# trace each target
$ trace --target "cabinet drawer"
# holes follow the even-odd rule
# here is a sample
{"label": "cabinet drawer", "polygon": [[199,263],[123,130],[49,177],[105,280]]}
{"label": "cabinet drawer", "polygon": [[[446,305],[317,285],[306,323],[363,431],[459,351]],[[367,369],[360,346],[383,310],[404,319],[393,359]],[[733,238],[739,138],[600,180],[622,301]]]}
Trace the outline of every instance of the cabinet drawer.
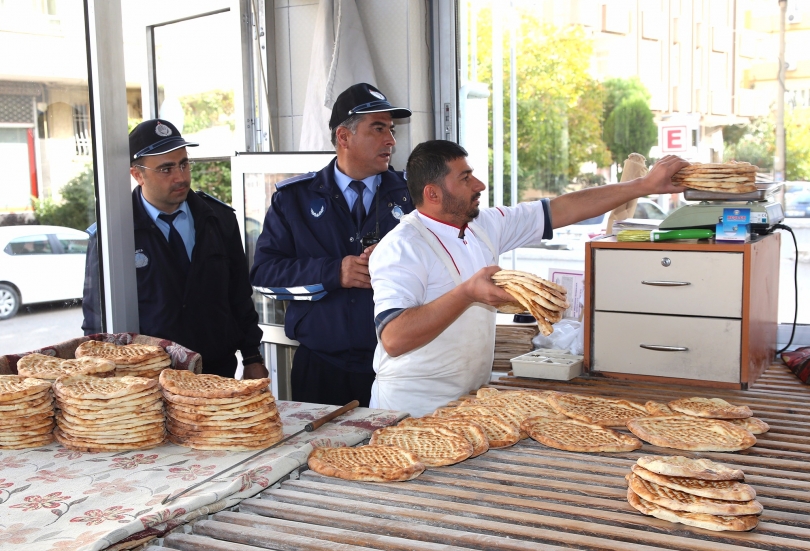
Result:
{"label": "cabinet drawer", "polygon": [[[593,321],[592,371],[598,371],[736,383],[740,382],[741,346],[741,320],[709,318],[697,318],[609,312],[594,312]],[[663,351],[644,348],[642,346],[663,346],[687,349],[682,351]]]}
{"label": "cabinet drawer", "polygon": [[717,253],[681,251],[595,249],[594,254],[594,309],[601,310],[632,312],[650,312],[667,314],[740,318],[742,314],[743,253]]}

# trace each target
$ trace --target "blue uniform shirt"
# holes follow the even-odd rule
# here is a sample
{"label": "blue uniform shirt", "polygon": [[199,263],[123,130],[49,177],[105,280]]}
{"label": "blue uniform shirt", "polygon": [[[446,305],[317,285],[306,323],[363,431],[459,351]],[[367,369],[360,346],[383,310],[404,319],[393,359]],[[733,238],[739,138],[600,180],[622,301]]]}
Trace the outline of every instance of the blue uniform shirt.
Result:
{"label": "blue uniform shirt", "polygon": [[[345,198],[350,211],[353,207],[357,196],[356,192],[348,185],[354,180],[342,172],[341,172],[336,163],[334,165],[334,175],[335,181]],[[374,194],[380,183],[382,178],[381,174],[377,174],[366,178],[361,181],[366,185],[363,194],[363,202],[366,214],[370,212]]]}
{"label": "blue uniform shirt", "polygon": [[[178,209],[182,212],[175,219],[173,224],[183,240],[189,259],[191,259],[195,243],[195,231],[193,217],[185,200]],[[170,228],[169,224],[158,217],[162,212],[146,200],[141,193],[141,199],[144,207],[148,215],[168,241]]]}

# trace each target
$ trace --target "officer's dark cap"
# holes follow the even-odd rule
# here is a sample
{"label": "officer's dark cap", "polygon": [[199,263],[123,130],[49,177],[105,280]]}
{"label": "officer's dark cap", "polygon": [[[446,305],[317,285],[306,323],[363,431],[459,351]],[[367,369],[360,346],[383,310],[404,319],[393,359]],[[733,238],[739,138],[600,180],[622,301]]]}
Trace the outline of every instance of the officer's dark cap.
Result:
{"label": "officer's dark cap", "polygon": [[129,133],[129,142],[130,160],[135,160],[144,157],[164,154],[186,146],[196,146],[200,144],[185,141],[176,127],[169,121],[162,119],[152,119],[141,122]]}
{"label": "officer's dark cap", "polygon": [[366,83],[358,83],[348,88],[339,95],[334,104],[329,123],[330,130],[334,129],[351,116],[356,114],[363,113],[390,112],[393,119],[398,119],[410,117],[412,113],[409,109],[392,106],[384,95],[375,87]]}

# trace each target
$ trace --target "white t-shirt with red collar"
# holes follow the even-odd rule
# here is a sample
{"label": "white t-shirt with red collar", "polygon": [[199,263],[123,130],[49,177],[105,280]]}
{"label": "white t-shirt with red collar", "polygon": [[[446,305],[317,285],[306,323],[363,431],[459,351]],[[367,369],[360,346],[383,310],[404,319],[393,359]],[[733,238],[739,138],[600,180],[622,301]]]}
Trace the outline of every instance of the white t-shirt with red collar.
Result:
{"label": "white t-shirt with red collar", "polygon": [[[433,219],[415,210],[407,216],[416,218],[440,244],[439,250],[447,253],[451,262],[443,261],[413,224],[401,223],[384,237],[371,255],[369,266],[374,294],[376,326],[379,334],[385,325],[406,309],[429,303],[454,288],[457,280],[464,281],[486,266],[495,264],[500,255],[513,249],[540,241],[551,236],[548,202],[539,201],[516,206],[482,209],[472,228],[465,228],[464,237],[459,237],[460,228]],[[406,411],[415,416],[424,415],[489,381],[494,351],[495,329],[495,309],[476,302],[440,335],[428,344],[397,357],[390,357],[379,342],[375,351],[374,368],[377,375],[372,391],[370,407]],[[487,236],[475,236],[475,228]],[[451,275],[449,265],[456,269],[455,277]],[[487,241],[492,244],[495,254],[491,251]]]}

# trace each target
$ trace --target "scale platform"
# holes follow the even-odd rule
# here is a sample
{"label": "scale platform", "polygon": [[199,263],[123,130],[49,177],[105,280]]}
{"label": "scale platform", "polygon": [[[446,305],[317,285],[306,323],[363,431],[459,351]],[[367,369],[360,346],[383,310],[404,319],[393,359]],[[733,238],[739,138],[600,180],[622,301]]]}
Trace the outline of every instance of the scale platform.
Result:
{"label": "scale platform", "polygon": [[726,193],[705,192],[694,190],[685,190],[683,199],[700,201],[699,203],[682,206],[671,213],[661,222],[659,229],[664,230],[700,228],[714,229],[722,216],[724,208],[746,208],[751,210],[751,233],[767,233],[774,225],[783,221],[785,217],[781,203],[773,200],[773,194],[779,186],[771,184],[764,185],[756,184],[762,188],[755,193],[738,195]]}

